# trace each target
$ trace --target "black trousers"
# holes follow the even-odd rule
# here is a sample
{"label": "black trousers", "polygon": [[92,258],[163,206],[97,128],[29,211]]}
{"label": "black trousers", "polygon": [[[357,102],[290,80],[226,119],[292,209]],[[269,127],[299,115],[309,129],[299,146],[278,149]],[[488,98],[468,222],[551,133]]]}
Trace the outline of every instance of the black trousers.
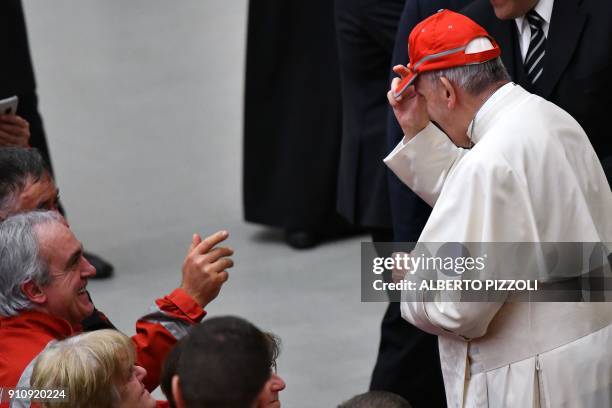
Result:
{"label": "black trousers", "polygon": [[396,31],[404,0],[335,0],[335,18],[342,88],[342,98],[343,130],[338,181],[338,212],[352,223],[369,228],[391,228],[391,221],[387,187],[387,169],[382,160],[388,153],[385,139],[386,131],[387,98],[388,78]]}
{"label": "black trousers", "polygon": [[337,171],[341,137],[341,108],[339,75],[333,16],[333,2],[325,0],[281,0],[259,1],[251,0],[249,4],[246,61],[244,112],[244,149],[243,184],[244,216],[247,221],[292,230],[307,230],[330,236],[336,236],[349,230],[346,223],[336,212]]}
{"label": "black trousers", "polygon": [[[437,337],[424,332],[412,325],[402,318],[400,310],[400,303],[390,301],[381,324],[381,336],[377,360],[372,375],[370,386],[370,390],[384,390],[400,395],[407,399],[414,408],[431,408],[446,407],[446,399],[440,365]],[[393,235],[390,230],[377,230],[372,233],[373,242],[392,242]],[[391,256],[378,246],[377,251],[378,256]],[[385,280],[390,281],[390,276],[384,276]]]}
{"label": "black trousers", "polygon": [[391,302],[388,306],[381,325],[381,340],[376,364],[373,372],[370,386],[370,390],[383,390],[393,392],[402,396],[408,400],[414,408],[425,408],[446,407],[443,379],[441,373],[437,337],[424,332],[404,320],[401,315],[399,302]]}

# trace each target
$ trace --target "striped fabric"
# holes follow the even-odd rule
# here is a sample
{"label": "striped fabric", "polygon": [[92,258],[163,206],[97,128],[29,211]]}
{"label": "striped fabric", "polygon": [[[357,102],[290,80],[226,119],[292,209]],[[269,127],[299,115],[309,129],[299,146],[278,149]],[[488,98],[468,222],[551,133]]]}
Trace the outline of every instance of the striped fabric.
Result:
{"label": "striped fabric", "polygon": [[148,322],[161,325],[178,340],[180,340],[188,334],[192,326],[189,324],[160,309],[158,305],[155,304],[150,307],[148,313],[140,319]]}
{"label": "striped fabric", "polygon": [[531,84],[535,84],[541,76],[543,71],[545,50],[546,46],[546,38],[542,26],[544,21],[540,15],[533,9],[527,13],[526,17],[531,29],[531,38],[527,54],[525,58],[524,66]]}

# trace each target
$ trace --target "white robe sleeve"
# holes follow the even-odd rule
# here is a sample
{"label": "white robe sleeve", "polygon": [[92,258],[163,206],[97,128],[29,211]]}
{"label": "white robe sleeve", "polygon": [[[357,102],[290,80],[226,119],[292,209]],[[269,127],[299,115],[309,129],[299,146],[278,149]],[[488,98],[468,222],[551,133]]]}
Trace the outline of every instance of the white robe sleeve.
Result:
{"label": "white robe sleeve", "polygon": [[399,179],[430,205],[434,205],[439,195],[445,180],[451,168],[468,150],[462,149],[455,146],[445,133],[431,123],[408,142],[401,141],[384,160],[385,164],[397,175]]}
{"label": "white robe sleeve", "polygon": [[[525,183],[512,170],[501,156],[480,153],[467,155],[448,178],[419,241],[423,243],[432,242],[531,242],[538,241],[534,217]],[[444,292],[437,292],[435,302],[424,302],[424,293],[415,291],[405,291],[401,309],[404,318],[423,330],[436,335],[459,336],[465,339],[477,338],[485,335],[489,324],[503,303],[503,299],[498,302],[464,302],[440,301],[448,298]],[[417,271],[422,278],[432,273],[427,271]],[[435,275],[427,279],[437,279]]]}

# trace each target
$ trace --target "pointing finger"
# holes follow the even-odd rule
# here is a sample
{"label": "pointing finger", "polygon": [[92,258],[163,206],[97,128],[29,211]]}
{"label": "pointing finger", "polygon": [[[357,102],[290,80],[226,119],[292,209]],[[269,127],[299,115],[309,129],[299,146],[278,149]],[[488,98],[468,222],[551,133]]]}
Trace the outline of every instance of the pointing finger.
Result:
{"label": "pointing finger", "polygon": [[204,254],[211,250],[215,245],[227,239],[229,235],[227,231],[223,230],[215,233],[207,237],[203,240],[194,248],[197,253]]}
{"label": "pointing finger", "polygon": [[402,78],[408,76],[410,73],[410,71],[406,66],[402,65],[397,65],[393,67],[393,72],[401,76]]}

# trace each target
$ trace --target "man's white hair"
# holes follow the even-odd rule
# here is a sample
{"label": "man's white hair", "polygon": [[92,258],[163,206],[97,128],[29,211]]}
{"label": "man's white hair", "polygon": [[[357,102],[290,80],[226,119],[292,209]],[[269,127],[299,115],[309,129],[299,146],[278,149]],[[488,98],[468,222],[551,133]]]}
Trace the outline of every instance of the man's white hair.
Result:
{"label": "man's white hair", "polygon": [[477,96],[495,84],[504,81],[511,81],[510,77],[502,63],[501,58],[498,57],[483,63],[460,66],[446,69],[427,72],[421,74],[423,80],[428,80],[433,86],[438,86],[440,82],[438,78],[445,77],[453,84],[463,89],[469,94],[473,96]]}
{"label": "man's white hair", "polygon": [[55,211],[36,211],[15,215],[10,217],[0,223],[0,316],[8,317],[17,315],[20,311],[32,309],[33,304],[21,290],[21,285],[28,281],[33,281],[40,285],[45,285],[49,282],[48,267],[45,261],[40,260],[38,238],[34,229],[40,225],[56,222],[61,223],[61,216]]}

